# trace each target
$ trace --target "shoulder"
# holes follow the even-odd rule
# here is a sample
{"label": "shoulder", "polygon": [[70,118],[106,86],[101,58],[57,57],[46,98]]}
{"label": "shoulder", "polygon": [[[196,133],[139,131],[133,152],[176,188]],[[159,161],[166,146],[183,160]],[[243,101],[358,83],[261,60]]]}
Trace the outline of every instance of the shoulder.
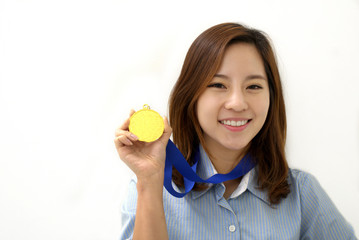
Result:
{"label": "shoulder", "polygon": [[288,182],[290,186],[291,194],[293,195],[297,195],[297,197],[301,199],[301,203],[302,205],[306,203],[305,201],[308,197],[315,201],[316,200],[321,197],[322,197],[323,194],[326,195],[324,190],[321,186],[317,179],[311,174],[307,172],[297,169],[289,169],[288,178]]}
{"label": "shoulder", "polygon": [[312,218],[316,216],[321,214],[330,208],[335,208],[334,204],[329,197],[316,178],[311,174],[307,172],[301,170],[295,169],[290,169],[288,179],[290,186],[291,190],[291,194],[295,194],[299,199],[302,211],[302,216],[306,217],[307,215]]}
{"label": "shoulder", "polygon": [[301,213],[301,235],[306,237],[317,236],[321,236],[321,239],[351,239],[354,235],[352,227],[346,221],[328,195],[322,187],[317,179],[310,173],[296,169],[290,169],[288,179],[291,189],[291,194],[295,196],[300,203]]}
{"label": "shoulder", "polygon": [[288,176],[288,181],[291,187],[291,191],[295,191],[298,194],[302,201],[302,205],[308,203],[304,200],[311,200],[311,204],[314,204],[320,200],[331,201],[326,193],[315,176],[307,172],[297,169],[290,169]]}
{"label": "shoulder", "polygon": [[321,185],[316,177],[310,173],[297,169],[290,169],[288,176],[288,181],[290,185],[292,193],[297,194],[300,199],[301,204],[303,209],[311,209],[311,211],[316,212],[325,211],[329,208],[334,208],[336,209],[334,204],[324,189]]}
{"label": "shoulder", "polygon": [[289,182],[293,184],[293,183],[301,185],[305,184],[308,181],[317,181],[315,177],[311,174],[307,172],[297,169],[289,169],[289,175],[288,173],[289,181]]}

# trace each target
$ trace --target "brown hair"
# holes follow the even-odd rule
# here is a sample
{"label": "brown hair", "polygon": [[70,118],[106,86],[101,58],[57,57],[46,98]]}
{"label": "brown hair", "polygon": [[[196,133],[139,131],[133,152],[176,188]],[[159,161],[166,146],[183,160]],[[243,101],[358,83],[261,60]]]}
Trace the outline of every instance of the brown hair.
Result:
{"label": "brown hair", "polygon": [[[169,101],[169,116],[170,124],[173,130],[173,140],[174,142],[190,164],[192,164],[194,153],[200,143],[205,147],[203,135],[197,116],[197,102],[199,97],[204,91],[209,83],[217,72],[221,64],[226,48],[231,44],[235,42],[241,42],[253,44],[258,51],[263,61],[268,81],[270,94],[270,104],[266,120],[260,132],[253,138],[249,147],[248,151],[257,163],[258,171],[258,183],[261,189],[267,190],[269,199],[272,204],[276,204],[289,193],[289,186],[287,181],[288,167],[285,154],[286,126],[286,117],[285,108],[280,77],[276,61],[275,55],[267,36],[263,32],[234,23],[224,23],[212,27],[200,34],[190,47],[187,54],[179,77],[172,91]],[[183,178],[175,169],[173,172],[173,180],[178,186],[183,186]],[[199,190],[203,189],[203,185],[196,184],[194,190]]]}

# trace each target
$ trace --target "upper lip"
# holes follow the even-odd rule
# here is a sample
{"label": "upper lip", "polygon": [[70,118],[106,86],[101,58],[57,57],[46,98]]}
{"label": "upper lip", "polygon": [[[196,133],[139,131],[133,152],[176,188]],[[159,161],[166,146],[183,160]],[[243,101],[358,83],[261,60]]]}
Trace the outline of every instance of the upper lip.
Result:
{"label": "upper lip", "polygon": [[249,118],[224,118],[219,120],[220,122],[223,121],[239,121],[252,120]]}

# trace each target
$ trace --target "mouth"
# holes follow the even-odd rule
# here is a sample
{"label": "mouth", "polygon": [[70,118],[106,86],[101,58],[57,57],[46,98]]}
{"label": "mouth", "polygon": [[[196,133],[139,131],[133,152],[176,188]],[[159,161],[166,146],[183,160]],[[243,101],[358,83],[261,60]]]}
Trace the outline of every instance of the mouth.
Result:
{"label": "mouth", "polygon": [[236,127],[240,127],[246,125],[249,121],[250,123],[251,119],[246,119],[248,120],[237,120],[239,121],[233,120],[224,120],[218,121],[222,124],[226,126]]}

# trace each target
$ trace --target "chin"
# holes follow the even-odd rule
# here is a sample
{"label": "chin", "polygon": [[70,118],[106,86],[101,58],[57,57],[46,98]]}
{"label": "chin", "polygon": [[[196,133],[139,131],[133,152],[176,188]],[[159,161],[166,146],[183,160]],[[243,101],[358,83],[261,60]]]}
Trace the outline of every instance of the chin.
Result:
{"label": "chin", "polygon": [[236,143],[231,143],[223,144],[224,147],[229,150],[234,151],[241,151],[247,147],[248,145],[248,143],[234,142]]}

